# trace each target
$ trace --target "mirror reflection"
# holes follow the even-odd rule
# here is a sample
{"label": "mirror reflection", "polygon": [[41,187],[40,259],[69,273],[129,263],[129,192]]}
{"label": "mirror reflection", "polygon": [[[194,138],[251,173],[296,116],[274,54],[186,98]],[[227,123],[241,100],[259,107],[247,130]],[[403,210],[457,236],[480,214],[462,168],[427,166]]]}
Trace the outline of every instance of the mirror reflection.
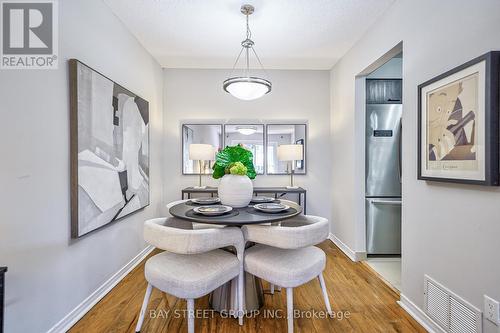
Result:
{"label": "mirror reflection", "polygon": [[182,127],[182,140],[183,168],[183,174],[200,174],[200,169],[202,174],[211,174],[216,152],[222,148],[222,125],[208,124],[184,124]]}
{"label": "mirror reflection", "polygon": [[233,146],[241,144],[253,153],[253,162],[257,174],[264,174],[264,125],[260,124],[231,124],[224,126],[225,140],[225,146]]}
{"label": "mirror reflection", "polygon": [[[306,174],[306,162],[305,158],[306,154],[306,124],[275,124],[273,125],[267,125],[267,174],[287,174],[293,169],[295,174]],[[291,152],[299,152],[300,156],[293,153],[288,153],[289,149],[285,152],[284,149],[280,154],[278,147],[281,145],[302,145],[302,149],[292,149]],[[286,147],[290,149],[294,147]]]}

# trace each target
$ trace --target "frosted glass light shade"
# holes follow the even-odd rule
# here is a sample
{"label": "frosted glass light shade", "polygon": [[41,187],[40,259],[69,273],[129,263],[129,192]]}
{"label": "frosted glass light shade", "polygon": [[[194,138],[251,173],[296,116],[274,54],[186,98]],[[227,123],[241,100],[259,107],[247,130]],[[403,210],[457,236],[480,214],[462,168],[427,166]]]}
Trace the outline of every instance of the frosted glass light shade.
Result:
{"label": "frosted glass light shade", "polygon": [[213,146],[209,144],[190,144],[189,147],[189,159],[192,160],[200,160],[205,161],[210,160],[214,160],[214,151],[215,151]]}
{"label": "frosted glass light shade", "polygon": [[223,85],[223,89],[235,97],[242,100],[253,100],[261,97],[266,94],[270,92],[272,87],[271,82],[267,81],[267,80],[255,77],[233,77],[235,78],[230,78],[224,81]]}
{"label": "frosted glass light shade", "polygon": [[288,145],[282,145],[278,146],[277,151],[278,160],[283,161],[291,161],[302,160],[303,158],[303,145],[297,144],[290,144]]}
{"label": "frosted glass light shade", "polygon": [[244,135],[251,135],[257,132],[257,127],[255,126],[237,126],[236,129],[238,132]]}

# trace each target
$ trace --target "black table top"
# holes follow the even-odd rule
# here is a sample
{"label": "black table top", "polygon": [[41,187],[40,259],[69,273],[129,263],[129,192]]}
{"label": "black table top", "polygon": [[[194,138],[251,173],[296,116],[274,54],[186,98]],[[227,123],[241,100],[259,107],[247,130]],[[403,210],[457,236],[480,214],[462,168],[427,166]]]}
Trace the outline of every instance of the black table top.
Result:
{"label": "black table top", "polygon": [[198,214],[193,214],[192,209],[196,206],[194,206],[188,202],[178,204],[170,208],[169,213],[175,217],[193,222],[234,226],[239,226],[247,224],[260,224],[281,221],[291,218],[298,215],[302,212],[302,207],[294,202],[286,200],[278,200],[286,205],[290,206],[290,209],[284,212],[278,213],[264,213],[254,209],[252,205],[241,208],[233,208],[233,211],[237,211],[237,214],[230,214],[214,217],[205,216]]}
{"label": "black table top", "polygon": [[[256,193],[273,193],[277,192],[290,193],[303,193],[307,191],[304,188],[300,187],[296,188],[278,187],[253,187],[253,192]],[[200,193],[217,193],[218,188],[216,187],[212,187],[208,186],[205,188],[199,188],[189,187],[185,188],[182,190],[183,192]]]}

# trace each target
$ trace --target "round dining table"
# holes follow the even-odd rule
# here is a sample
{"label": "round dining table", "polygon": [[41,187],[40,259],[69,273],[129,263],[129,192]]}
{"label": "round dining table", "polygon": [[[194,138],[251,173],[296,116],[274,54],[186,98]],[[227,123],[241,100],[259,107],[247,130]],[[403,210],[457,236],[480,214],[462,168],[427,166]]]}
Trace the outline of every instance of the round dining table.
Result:
{"label": "round dining table", "polygon": [[[296,203],[288,200],[277,199],[272,202],[281,203],[290,207],[286,210],[278,213],[267,213],[260,211],[253,207],[253,204],[242,208],[234,208],[229,212],[219,216],[207,216],[196,213],[193,209],[202,205],[196,203],[190,200],[178,204],[173,206],[169,209],[169,213],[175,217],[190,222],[219,225],[240,227],[247,224],[264,224],[277,223],[294,217],[302,213],[302,207]],[[212,292],[209,299],[211,307],[218,312],[233,313],[237,313],[237,290],[236,281],[232,280],[223,285]],[[264,303],[264,293],[260,279],[248,273],[245,273],[245,303],[244,307],[245,311],[255,311],[261,308]],[[247,248],[255,244],[247,243]],[[224,250],[232,251],[232,249],[228,248]]]}

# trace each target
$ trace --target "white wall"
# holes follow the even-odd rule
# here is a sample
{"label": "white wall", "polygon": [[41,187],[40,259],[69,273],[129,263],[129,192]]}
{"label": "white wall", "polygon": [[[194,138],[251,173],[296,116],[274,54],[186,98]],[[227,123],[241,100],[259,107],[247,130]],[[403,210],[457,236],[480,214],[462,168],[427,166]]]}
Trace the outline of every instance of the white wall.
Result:
{"label": "white wall", "polygon": [[396,57],[391,59],[371,73],[366,77],[372,79],[397,79],[402,77],[402,63],[403,59],[400,57]]}
{"label": "white wall", "polygon": [[[180,190],[185,187],[196,185],[198,176],[181,176],[181,122],[220,121],[242,119],[248,120],[293,121],[308,121],[307,175],[297,175],[294,180],[298,186],[302,186],[308,190],[308,214],[316,214],[327,217],[331,213],[328,207],[330,200],[330,150],[328,146],[330,136],[329,127],[329,104],[330,92],[328,71],[285,71],[273,70],[268,72],[273,83],[273,91],[260,99],[252,101],[241,101],[224,92],[221,83],[229,76],[230,70],[202,70],[164,69],[165,87],[164,101],[165,119],[164,129],[165,137],[165,189],[164,193],[165,201],[180,200]],[[277,176],[265,176],[259,175],[254,182],[254,186],[283,186],[289,184],[289,177],[285,175]],[[208,176],[204,176],[204,183],[216,185],[217,181]]]}
{"label": "white wall", "polygon": [[[59,0],[60,61],[58,70],[0,70],[0,146],[2,159],[0,175],[0,264],[10,267],[6,277],[5,332],[45,332],[66,315],[105,281],[146,247],[142,234],[142,224],[145,219],[157,215],[162,189],[162,116],[162,69],[101,1]],[[143,211],[88,235],[78,240],[70,240],[69,108],[69,87],[67,62],[68,58],[77,58],[149,101],[151,121],[151,205]]]}
{"label": "white wall", "polygon": [[[355,76],[398,43],[403,40],[403,213],[403,256],[402,293],[419,307],[423,307],[423,274],[428,274],[482,310],[483,293],[500,300],[500,270],[497,255],[500,251],[499,237],[500,233],[500,189],[475,186],[441,184],[417,180],[417,85],[490,50],[500,49],[500,40],[494,32],[500,30],[500,2],[496,0],[466,1],[448,0],[438,1],[426,0],[420,1],[398,0],[377,23],[337,64],[331,72],[332,92],[332,139],[334,168],[333,173],[333,233],[353,249],[357,249],[355,221],[353,206],[356,201],[354,183],[361,176],[355,172],[356,159],[354,151],[361,148],[361,141],[355,139],[356,127],[362,126],[355,115]],[[485,332],[495,332],[495,326],[484,320]],[[353,146],[351,142],[359,142],[358,146]]]}

